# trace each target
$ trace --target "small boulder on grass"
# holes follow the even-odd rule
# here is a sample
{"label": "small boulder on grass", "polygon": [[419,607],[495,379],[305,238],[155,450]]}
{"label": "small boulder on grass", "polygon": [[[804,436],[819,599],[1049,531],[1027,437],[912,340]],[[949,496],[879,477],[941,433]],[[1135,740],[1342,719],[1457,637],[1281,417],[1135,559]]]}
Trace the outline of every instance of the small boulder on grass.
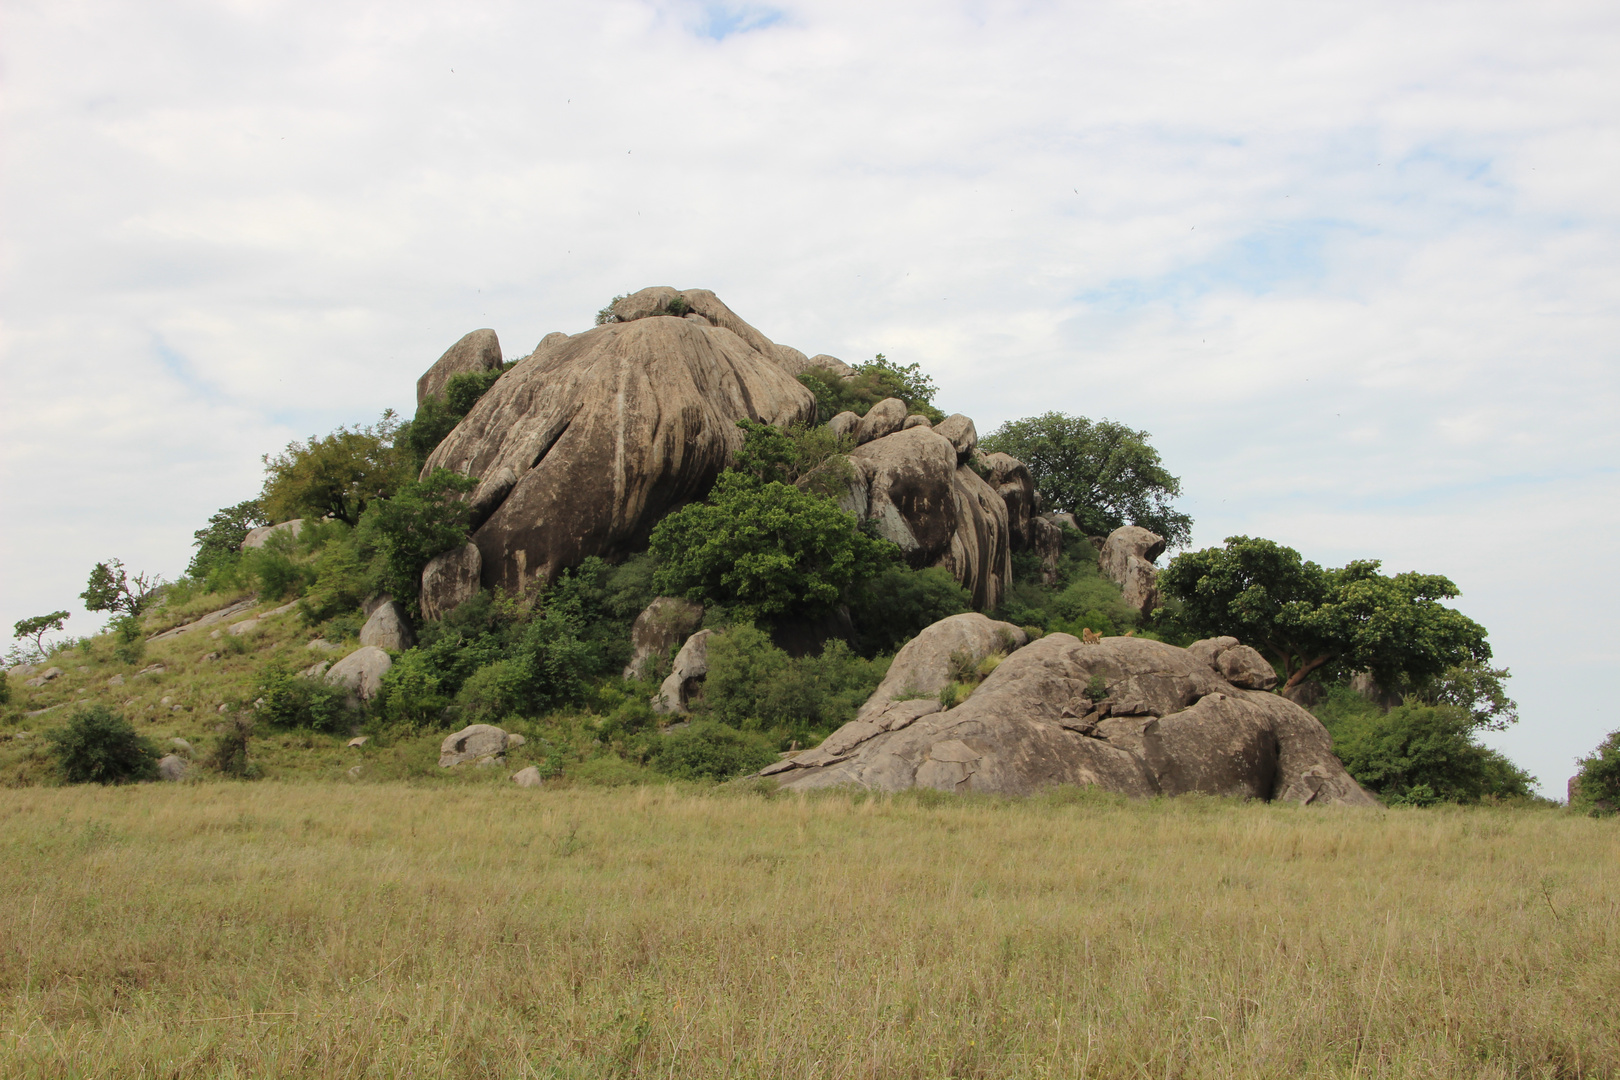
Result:
{"label": "small boulder on grass", "polygon": [[536,766],[531,765],[512,775],[511,779],[519,788],[538,788],[543,786],[543,781],[540,772]]}
{"label": "small boulder on grass", "polygon": [[439,766],[447,768],[467,762],[475,762],[482,758],[503,755],[508,745],[508,735],[502,728],[484,724],[474,724],[447,736],[441,744]]}

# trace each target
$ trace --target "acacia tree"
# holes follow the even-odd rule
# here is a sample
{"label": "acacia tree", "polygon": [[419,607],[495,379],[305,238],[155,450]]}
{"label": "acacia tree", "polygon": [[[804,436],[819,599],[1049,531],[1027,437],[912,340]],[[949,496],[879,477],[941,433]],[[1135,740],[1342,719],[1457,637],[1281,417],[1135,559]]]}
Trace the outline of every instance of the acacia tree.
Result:
{"label": "acacia tree", "polygon": [[96,564],[89,576],[86,590],[80,594],[88,611],[121,612],[131,618],[138,618],[150,605],[163,585],[161,577],[144,573],[128,574],[120,559],[111,559],[106,562]]}
{"label": "acacia tree", "polygon": [[14,639],[20,640],[26,637],[33,639],[33,654],[38,657],[45,657],[44,634],[51,632],[60,632],[71,613],[64,610],[20,620],[14,624]]}
{"label": "acacia tree", "polygon": [[1412,573],[1383,576],[1377,560],[1358,560],[1336,570],[1303,559],[1298,552],[1263,538],[1229,537],[1225,546],[1178,555],[1158,576],[1159,588],[1182,603],[1178,618],[1191,632],[1205,636],[1231,635],[1267,654],[1285,672],[1285,688],[1297,685],[1312,673],[1334,666],[1344,670],[1369,670],[1381,685],[1417,684],[1443,676],[1451,667],[1487,662],[1491,655],[1484,627],[1439,602],[1460,595],[1456,586],[1444,576]]}
{"label": "acacia tree", "polygon": [[1085,417],[1049,412],[1039,416],[1007,422],[979,443],[986,452],[1004,452],[1026,464],[1047,508],[1073,513],[1084,532],[1102,536],[1126,524],[1142,526],[1161,536],[1172,549],[1186,544],[1191,538],[1192,517],[1173,508],[1171,501],[1181,495],[1181,481],[1163,467],[1159,454],[1148,442],[1150,434],[1107,419],[1095,422]]}

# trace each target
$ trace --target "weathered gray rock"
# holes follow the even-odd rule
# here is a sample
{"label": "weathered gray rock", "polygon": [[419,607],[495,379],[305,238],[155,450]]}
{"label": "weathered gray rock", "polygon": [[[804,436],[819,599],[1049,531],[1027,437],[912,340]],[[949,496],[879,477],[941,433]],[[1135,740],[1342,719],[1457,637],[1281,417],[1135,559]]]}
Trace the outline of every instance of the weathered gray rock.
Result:
{"label": "weathered gray rock", "polygon": [[458,374],[498,369],[503,363],[501,348],[495,330],[485,328],[473,331],[456,342],[419,378],[416,390],[418,408],[429,396],[441,396],[452,377]]}
{"label": "weathered gray rock", "polygon": [[1031,520],[1035,515],[1036,490],[1029,470],[1023,463],[1009,455],[1000,452],[981,456],[979,460],[988,473],[986,481],[1002,499],[1007,508],[1010,543],[1014,551],[1028,551],[1032,546]]}
{"label": "weathered gray rock", "polygon": [[299,676],[305,678],[321,678],[331,666],[331,662],[323,660],[300,670]]}
{"label": "weathered gray rock", "polygon": [[804,371],[811,367],[810,359],[802,352],[790,346],[777,343],[772,346],[773,356],[783,368],[796,377]]}
{"label": "weathered gray rock", "polygon": [[256,630],[260,624],[260,618],[249,618],[238,622],[226,628],[226,632],[232,636],[244,636]]}
{"label": "weathered gray rock", "polygon": [[1138,526],[1127,525],[1114,530],[1107,538],[1099,554],[1099,566],[1103,573],[1121,587],[1123,602],[1146,615],[1160,605],[1160,594],[1156,584],[1156,570],[1152,563],[1165,549],[1165,541],[1156,534]]}
{"label": "weathered gray rock", "polygon": [[[867,710],[816,749],[770,767],[789,791],[849,784],[883,792],[923,786],[951,791],[1026,794],[1054,784],[1092,785],[1135,797],[1200,793],[1321,804],[1377,805],[1332,756],[1329,734],[1311,715],[1277,695],[1238,688],[1222,679],[1208,662],[1186,650],[1144,639],[1117,637],[1088,645],[1067,634],[1052,634],[1015,651],[994,670],[965,702],[951,710],[923,714],[896,728],[872,722],[887,715]],[[1107,695],[1099,704],[1089,694],[1094,676],[1102,679]]]}
{"label": "weathered gray rock", "polygon": [[913,414],[907,416],[902,425],[902,430],[917,427],[931,427],[932,425],[928,417],[920,414]]}
{"label": "weathered gray rock", "polygon": [[669,305],[678,295],[694,313],[700,315],[710,327],[728,330],[762,356],[779,365],[776,347],[765,335],[739,317],[711,291],[702,289],[677,290],[666,286],[646,288],[617,302],[610,308],[616,322],[630,322],[643,319],[670,315]]}
{"label": "weathered gray rock", "polygon": [[1039,515],[1045,520],[1061,528],[1068,528],[1079,532],[1083,532],[1074,514],[1066,512],[1047,512]]}
{"label": "weathered gray rock", "polygon": [[1187,652],[1207,663],[1228,682],[1242,689],[1271,690],[1277,683],[1276,672],[1260,653],[1230,635],[1197,641],[1189,646]]}
{"label": "weathered gray rock", "polygon": [[316,638],[308,642],[305,647],[309,650],[319,652],[329,652],[338,651],[339,646],[329,641],[320,638]]}
{"label": "weathered gray rock", "polygon": [[24,685],[30,687],[40,687],[60,677],[64,674],[61,668],[52,666],[40,674],[25,681]]}
{"label": "weathered gray rock", "polygon": [[915,568],[943,566],[970,591],[974,608],[987,609],[996,606],[1012,568],[1005,504],[992,488],[967,466],[958,466],[954,445],[934,428],[906,429],[856,448],[849,456],[853,474],[850,487],[841,500],[842,507],[873,523],[878,534],[898,545],[908,564]]}
{"label": "weathered gray rock", "polygon": [[507,733],[502,729],[493,725],[475,724],[447,736],[441,743],[439,765],[446,768],[467,762],[474,762],[486,757],[492,758],[504,754],[507,744]]}
{"label": "weathered gray rock", "polygon": [[186,739],[175,737],[169,740],[169,744],[174,752],[189,758],[193,756],[193,748]]}
{"label": "weathered gray rock", "polygon": [[526,744],[526,737],[519,733],[513,732],[507,733],[507,749],[514,749],[522,746]]}
{"label": "weathered gray rock", "polygon": [[701,627],[704,611],[703,606],[684,599],[673,597],[657,597],[637,617],[631,629],[632,657],[623,672],[623,678],[630,679],[645,677],[650,665],[662,660],[677,643],[683,642]]}
{"label": "weathered gray rock", "polygon": [[106,687],[113,688],[125,685],[125,678],[120,674],[113,676],[106,680]]}
{"label": "weathered gray rock", "polygon": [[921,697],[937,700],[938,693],[952,680],[953,655],[965,654],[975,665],[993,653],[1009,654],[1028,643],[1028,634],[1014,624],[992,620],[976,611],[951,616],[930,625],[898,651],[885,677],[857,714],[857,720],[872,722],[893,703]]}
{"label": "weathered gray rock", "polygon": [[714,634],[714,630],[701,630],[690,636],[675,657],[670,675],[664,679],[657,694],[653,695],[651,701],[654,711],[668,715],[682,715],[688,712],[691,698],[696,692],[698,682],[707,675],[707,651],[709,640]]}
{"label": "weathered gray rock", "polygon": [[933,430],[949,440],[954,447],[959,464],[965,464],[971,459],[977,446],[976,426],[972,420],[963,414],[953,414],[934,426]]}
{"label": "weathered gray rock", "polygon": [[846,410],[835,415],[828,421],[827,426],[838,438],[848,437],[852,439],[861,421],[861,417],[852,411]]}
{"label": "weathered gray rock", "polygon": [[350,707],[358,707],[360,701],[370,701],[380,689],[381,678],[391,666],[392,661],[387,652],[377,646],[364,646],[340,660],[324,674],[326,683],[345,687],[349,692]]}
{"label": "weathered gray rock", "polygon": [[187,770],[187,761],[176,754],[169,754],[159,760],[157,767],[160,780],[168,782],[175,782],[184,778]]}
{"label": "weathered gray rock", "polygon": [[352,780],[358,780],[362,774],[364,767],[361,765],[356,765],[346,770],[346,775]]}
{"label": "weathered gray rock", "polygon": [[512,780],[519,788],[539,788],[543,786],[543,780],[537,767],[531,765],[510,776]]}
{"label": "weathered gray rock", "polygon": [[[274,525],[257,527],[249,531],[240,546],[240,550],[245,551],[250,549],[263,547],[272,537],[286,535],[295,538],[301,533],[304,519],[292,519]],[[251,606],[250,603],[242,606]]]}
{"label": "weathered gray rock", "polygon": [[362,748],[370,739],[366,736],[357,736],[352,738],[345,744],[347,748]]}
{"label": "weathered gray rock", "polygon": [[1042,584],[1051,585],[1057,581],[1058,565],[1063,549],[1063,530],[1044,516],[1032,517],[1029,523],[1029,550],[1039,557],[1041,569]]}
{"label": "weathered gray rock", "polygon": [[482,556],[476,545],[470,543],[438,555],[427,563],[422,574],[419,604],[425,621],[436,621],[479,593],[482,569]]}
{"label": "weathered gray rock", "polygon": [[888,398],[880,401],[870,407],[865,415],[861,417],[853,433],[857,446],[877,440],[901,430],[907,415],[907,407],[904,401],[896,398]]}
{"label": "weathered gray rock", "polygon": [[254,596],[237,602],[155,635],[150,640],[156,641],[170,639],[194,630],[213,626],[255,606],[259,600]]}
{"label": "weathered gray rock", "polygon": [[373,611],[360,631],[359,638],[362,645],[378,647],[393,652],[401,652],[414,647],[416,640],[407,611],[398,602],[390,601],[380,605]]}
{"label": "weathered gray rock", "polygon": [[[477,527],[472,539],[482,554],[482,585],[515,593],[554,580],[561,571],[592,555],[611,557],[644,548],[654,523],[682,505],[702,497],[743,440],[736,421],[749,418],[783,427],[815,419],[815,397],[776,361],[771,344],[702,289],[679,294],[716,326],[641,313],[654,299],[638,294],[614,307],[627,320],[599,326],[536,353],[507,372],[433,452],[425,469],[444,467],[482,479],[472,497]],[[758,338],[752,344],[738,330]]]}
{"label": "weathered gray rock", "polygon": [[825,354],[819,354],[810,358],[809,362],[810,366],[822,369],[841,379],[852,378],[856,373],[855,369],[838,358]]}

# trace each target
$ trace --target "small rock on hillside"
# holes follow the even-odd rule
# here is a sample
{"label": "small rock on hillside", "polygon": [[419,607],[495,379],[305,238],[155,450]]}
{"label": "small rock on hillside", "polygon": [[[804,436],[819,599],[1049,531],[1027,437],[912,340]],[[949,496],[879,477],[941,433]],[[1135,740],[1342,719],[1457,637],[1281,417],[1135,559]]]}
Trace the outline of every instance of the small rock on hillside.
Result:
{"label": "small rock on hillside", "polygon": [[543,780],[537,767],[531,765],[512,775],[511,779],[519,788],[539,788],[543,786]]}
{"label": "small rock on hillside", "polygon": [[378,647],[393,652],[402,652],[415,646],[416,638],[410,624],[409,617],[403,606],[393,600],[380,605],[373,611],[360,631],[359,638],[362,645]]}
{"label": "small rock on hillside", "polygon": [[446,768],[468,762],[476,762],[485,758],[493,759],[504,754],[507,747],[507,733],[502,729],[493,725],[475,724],[447,736],[441,743],[439,765]]}
{"label": "small rock on hillside", "polygon": [[645,674],[651,661],[664,659],[676,644],[684,641],[700,628],[704,614],[703,606],[678,597],[657,597],[638,616],[631,629],[632,657],[622,673],[625,679],[642,678]]}
{"label": "small rock on hillside", "polygon": [[690,636],[675,657],[670,675],[665,678],[658,693],[652,696],[651,703],[655,712],[680,715],[688,712],[691,698],[696,692],[698,682],[707,675],[707,651],[709,640],[714,634],[714,630],[702,630]]}
{"label": "small rock on hillside", "polygon": [[160,759],[157,766],[159,777],[162,781],[174,782],[183,779],[187,770],[187,762],[181,757],[175,754],[169,754]]}
{"label": "small rock on hillside", "polygon": [[501,348],[495,330],[485,328],[473,331],[456,342],[419,378],[416,389],[418,408],[429,397],[442,395],[451,378],[458,374],[498,369],[503,363]]}
{"label": "small rock on hillside", "polygon": [[325,674],[325,681],[333,685],[344,686],[349,692],[350,707],[358,707],[360,702],[372,700],[380,689],[381,679],[393,662],[387,652],[377,646],[365,646],[348,655],[331,667]]}
{"label": "small rock on hillside", "polygon": [[284,534],[296,539],[302,530],[303,519],[299,518],[273,525],[257,527],[249,531],[240,546],[240,550],[245,551],[250,549],[263,547],[271,537]]}

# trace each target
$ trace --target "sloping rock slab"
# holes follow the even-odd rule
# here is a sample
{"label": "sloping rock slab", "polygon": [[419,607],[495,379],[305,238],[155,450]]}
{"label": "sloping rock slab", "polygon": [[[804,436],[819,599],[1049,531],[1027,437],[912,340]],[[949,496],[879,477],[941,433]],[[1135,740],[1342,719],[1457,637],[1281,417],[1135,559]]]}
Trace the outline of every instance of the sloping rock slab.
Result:
{"label": "sloping rock slab", "polygon": [[429,457],[424,471],[444,467],[482,480],[471,499],[477,528],[472,538],[482,554],[482,585],[514,592],[554,580],[560,571],[592,555],[614,557],[644,548],[654,524],[668,513],[704,495],[743,439],[736,421],[747,418],[782,426],[813,421],[817,407],[813,395],[774,360],[729,329],[665,315],[603,325],[540,349],[503,375]]}
{"label": "sloping rock slab", "polygon": [[[783,788],[793,790],[849,785],[887,792],[922,786],[944,790],[1022,795],[1056,784],[1092,785],[1135,797],[1193,792],[1317,804],[1376,805],[1332,755],[1328,733],[1314,717],[1280,696],[1231,686],[1206,661],[1184,649],[1143,639],[1113,638],[1088,645],[1067,634],[1052,634],[1013,653],[958,708],[919,717],[897,730],[882,730],[868,718],[854,721],[826,740],[837,753],[812,751],[774,767]],[[1109,696],[1097,704],[1087,694],[1092,676],[1101,676]]]}

